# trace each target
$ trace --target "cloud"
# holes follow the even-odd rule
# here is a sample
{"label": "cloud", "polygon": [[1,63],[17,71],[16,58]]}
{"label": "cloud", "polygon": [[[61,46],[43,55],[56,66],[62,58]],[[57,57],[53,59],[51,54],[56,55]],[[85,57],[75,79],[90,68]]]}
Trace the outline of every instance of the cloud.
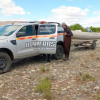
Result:
{"label": "cloud", "polygon": [[100,14],[100,11],[94,11],[93,14]]}
{"label": "cloud", "polygon": [[86,18],[83,20],[79,22],[81,24],[86,27],[89,26],[100,27],[100,15],[96,17]]}
{"label": "cloud", "polygon": [[82,9],[78,7],[74,7],[60,6],[59,8],[53,9],[52,9],[51,13],[52,11],[52,15],[50,16],[46,19],[39,19],[42,20],[49,21],[58,22],[62,23],[63,22],[67,23],[67,25],[72,25],[78,23],[82,25],[84,27],[88,27],[92,26],[96,27],[100,27],[100,15],[96,17],[91,17],[87,18],[87,15],[89,11],[89,9],[85,8],[87,9],[82,10]]}
{"label": "cloud", "polygon": [[22,15],[26,14],[25,10],[19,6],[16,6],[14,2],[11,0],[0,0],[0,4],[1,12],[4,16],[10,16],[15,14]]}
{"label": "cloud", "polygon": [[45,20],[50,21],[56,21],[62,23],[60,22],[65,22],[69,24],[70,25],[76,23],[81,19],[85,18],[87,14],[87,13],[89,10],[90,9],[86,9],[82,10],[81,8],[77,7],[63,6],[59,6],[61,7],[52,10],[51,13],[52,11],[52,16],[51,16]]}
{"label": "cloud", "polygon": [[54,17],[59,18],[63,19],[61,18],[66,19],[77,19],[82,18],[86,16],[88,11],[90,11],[88,9],[82,10],[81,8],[75,7],[70,7],[62,6],[56,9],[54,9],[52,10],[53,16]]}

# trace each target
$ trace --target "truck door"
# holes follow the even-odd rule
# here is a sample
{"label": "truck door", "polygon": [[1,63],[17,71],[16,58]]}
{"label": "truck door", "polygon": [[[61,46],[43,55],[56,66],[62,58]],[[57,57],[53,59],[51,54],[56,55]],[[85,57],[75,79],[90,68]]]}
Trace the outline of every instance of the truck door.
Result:
{"label": "truck door", "polygon": [[38,45],[37,45],[39,49],[39,53],[42,54],[55,54],[56,53],[56,49],[57,35],[57,25],[53,25],[49,24],[51,25],[41,24],[39,26],[38,39]]}
{"label": "truck door", "polygon": [[[18,33],[22,34],[24,35],[22,35],[19,37],[17,37],[17,48],[18,57],[20,58],[33,56],[38,54],[38,50],[34,48],[33,50],[33,44],[37,42],[36,33],[34,30],[35,29],[34,26],[30,25],[26,26],[25,26],[21,29],[20,29]],[[25,34],[23,34],[24,32]],[[17,36],[17,34],[15,35]]]}

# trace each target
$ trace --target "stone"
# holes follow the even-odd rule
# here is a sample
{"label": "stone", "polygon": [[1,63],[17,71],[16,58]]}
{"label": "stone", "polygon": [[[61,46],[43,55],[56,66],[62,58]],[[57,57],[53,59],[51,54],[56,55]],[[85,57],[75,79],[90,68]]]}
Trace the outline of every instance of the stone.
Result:
{"label": "stone", "polygon": [[35,70],[31,70],[31,72],[35,72]]}
{"label": "stone", "polygon": [[93,90],[99,90],[100,88],[99,86],[97,86],[93,88],[95,89]]}
{"label": "stone", "polygon": [[70,89],[72,87],[68,86],[67,85],[67,89]]}
{"label": "stone", "polygon": [[74,75],[78,74],[77,73],[76,71],[71,71],[70,73]]}
{"label": "stone", "polygon": [[65,91],[68,89],[64,88],[61,90]]}
{"label": "stone", "polygon": [[40,96],[40,93],[35,93],[36,96]]}
{"label": "stone", "polygon": [[80,94],[77,95],[78,99],[79,98],[83,96]]}
{"label": "stone", "polygon": [[77,89],[78,92],[80,89]]}
{"label": "stone", "polygon": [[61,94],[62,95],[63,95],[67,92],[62,91]]}

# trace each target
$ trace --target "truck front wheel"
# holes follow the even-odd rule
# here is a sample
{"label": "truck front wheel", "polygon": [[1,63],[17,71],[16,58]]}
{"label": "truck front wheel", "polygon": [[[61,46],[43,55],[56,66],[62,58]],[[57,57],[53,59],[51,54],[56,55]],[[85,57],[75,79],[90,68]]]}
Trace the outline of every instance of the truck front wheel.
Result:
{"label": "truck front wheel", "polygon": [[11,66],[11,60],[10,56],[6,53],[4,52],[0,52],[0,74],[4,73],[8,71],[9,71],[9,70]]}
{"label": "truck front wheel", "polygon": [[57,45],[56,52],[56,54],[54,54],[54,58],[57,59],[55,60],[62,59],[64,51],[62,46],[61,45]]}

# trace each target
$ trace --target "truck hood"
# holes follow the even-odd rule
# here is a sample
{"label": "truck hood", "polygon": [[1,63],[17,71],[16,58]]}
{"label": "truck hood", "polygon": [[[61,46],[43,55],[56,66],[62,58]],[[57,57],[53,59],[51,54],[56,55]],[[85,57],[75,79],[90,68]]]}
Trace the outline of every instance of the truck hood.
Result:
{"label": "truck hood", "polygon": [[0,40],[3,40],[8,38],[8,36],[0,36]]}

